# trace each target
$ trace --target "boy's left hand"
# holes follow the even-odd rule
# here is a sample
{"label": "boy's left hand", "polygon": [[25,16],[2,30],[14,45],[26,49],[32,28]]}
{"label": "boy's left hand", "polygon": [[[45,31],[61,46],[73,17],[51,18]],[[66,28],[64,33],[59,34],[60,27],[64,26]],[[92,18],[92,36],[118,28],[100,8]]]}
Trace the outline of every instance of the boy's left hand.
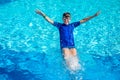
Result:
{"label": "boy's left hand", "polygon": [[98,11],[94,16],[98,16],[101,12],[102,11]]}

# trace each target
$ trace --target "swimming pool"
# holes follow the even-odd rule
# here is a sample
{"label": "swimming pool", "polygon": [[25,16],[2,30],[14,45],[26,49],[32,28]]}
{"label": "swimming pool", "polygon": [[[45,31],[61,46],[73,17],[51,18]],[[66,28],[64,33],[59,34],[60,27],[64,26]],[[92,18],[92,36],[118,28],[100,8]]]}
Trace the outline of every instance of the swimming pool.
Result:
{"label": "swimming pool", "polygon": [[[0,3],[0,80],[119,80],[120,78],[120,31],[120,9],[119,4],[120,6],[120,1],[118,0],[77,0],[71,1],[73,0],[46,0],[48,1],[40,0],[2,0]],[[60,50],[59,43],[59,34],[57,28],[56,28],[48,23],[40,16],[35,13],[36,8],[40,9],[48,15],[53,20],[62,22],[62,13],[67,11],[72,14],[72,18],[71,22],[77,21],[82,19],[95,13],[96,11],[101,10],[101,14],[97,17],[81,25],[74,30],[75,40],[76,46],[79,58],[83,67],[83,71],[79,71],[72,73],[65,67],[64,61]]]}

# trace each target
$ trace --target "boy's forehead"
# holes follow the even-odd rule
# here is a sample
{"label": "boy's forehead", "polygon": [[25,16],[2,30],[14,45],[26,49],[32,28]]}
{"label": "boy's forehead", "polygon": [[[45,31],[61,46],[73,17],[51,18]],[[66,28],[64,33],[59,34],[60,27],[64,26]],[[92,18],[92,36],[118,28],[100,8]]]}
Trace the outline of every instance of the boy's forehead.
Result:
{"label": "boy's forehead", "polygon": [[66,14],[65,17],[70,17],[70,15],[68,14]]}

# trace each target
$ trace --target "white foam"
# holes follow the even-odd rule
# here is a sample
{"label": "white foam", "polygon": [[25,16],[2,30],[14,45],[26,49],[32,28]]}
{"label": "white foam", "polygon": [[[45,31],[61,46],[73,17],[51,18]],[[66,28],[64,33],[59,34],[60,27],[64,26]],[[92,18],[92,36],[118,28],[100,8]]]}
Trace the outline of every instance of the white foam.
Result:
{"label": "white foam", "polygon": [[65,58],[68,69],[71,69],[69,70],[74,71],[81,70],[81,66],[79,62],[79,60],[77,56],[69,56],[65,57]]}

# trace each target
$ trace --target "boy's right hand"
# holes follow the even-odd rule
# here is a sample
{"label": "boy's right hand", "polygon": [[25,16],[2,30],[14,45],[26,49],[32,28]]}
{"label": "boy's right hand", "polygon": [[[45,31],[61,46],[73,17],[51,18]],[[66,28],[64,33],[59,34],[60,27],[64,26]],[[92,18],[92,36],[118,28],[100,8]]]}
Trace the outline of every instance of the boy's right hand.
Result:
{"label": "boy's right hand", "polygon": [[36,12],[36,13],[41,15],[43,13],[39,10],[34,11]]}

